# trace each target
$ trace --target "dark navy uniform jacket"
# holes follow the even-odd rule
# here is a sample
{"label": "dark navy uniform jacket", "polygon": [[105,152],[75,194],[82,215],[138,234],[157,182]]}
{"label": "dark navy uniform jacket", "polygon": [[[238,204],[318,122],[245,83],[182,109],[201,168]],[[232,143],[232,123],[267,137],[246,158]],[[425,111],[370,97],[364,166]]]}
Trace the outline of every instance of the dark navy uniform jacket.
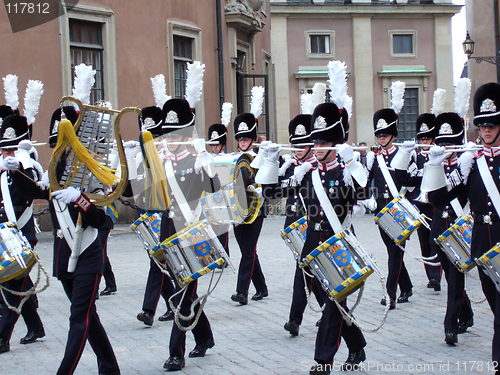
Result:
{"label": "dark navy uniform jacket", "polygon": [[[76,274],[91,273],[101,273],[104,271],[105,249],[108,235],[113,226],[113,220],[106,214],[104,209],[93,204],[86,204],[91,202],[82,194],[82,200],[68,205],[69,210],[74,223],[76,225],[78,214],[82,214],[83,224],[83,228],[90,226],[98,229],[98,234],[96,240],[90,244],[88,248],[83,251],[79,257],[77,265],[74,273],[67,272],[68,261],[71,254],[71,250],[66,241],[58,236],[55,236],[54,247],[53,275],[59,279],[67,279]],[[12,173],[12,177],[15,183],[21,184],[26,193],[34,199],[49,199],[49,190],[41,188],[29,180],[21,173]],[[49,200],[49,206],[54,229],[56,233],[60,226],[55,213],[53,202]]]}
{"label": "dark navy uniform jacket", "polygon": [[[12,177],[13,173],[6,171],[2,171],[1,174],[8,173],[7,182],[8,180],[10,194],[16,218],[19,219],[27,207],[31,205],[33,201],[33,197],[24,189],[24,185],[18,182],[15,182]],[[32,245],[36,244],[37,240],[33,216],[31,216],[27,223],[20,230],[26,238]],[[0,205],[0,222],[4,222],[8,221],[7,215],[5,211],[2,193],[0,188],[1,207]],[[27,169],[23,169],[23,173],[31,179],[35,179],[35,172],[33,168],[29,168]]]}

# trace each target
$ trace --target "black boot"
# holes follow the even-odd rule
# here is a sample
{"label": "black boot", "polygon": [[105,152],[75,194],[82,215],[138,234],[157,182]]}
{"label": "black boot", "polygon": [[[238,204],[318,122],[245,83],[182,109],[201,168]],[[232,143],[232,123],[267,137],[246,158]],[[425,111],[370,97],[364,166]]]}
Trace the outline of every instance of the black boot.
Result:
{"label": "black boot", "polygon": [[347,358],[345,362],[342,366],[342,371],[350,371],[359,369],[359,364],[364,361],[366,360],[366,355],[364,349],[354,352],[349,352],[348,358]]}
{"label": "black boot", "polygon": [[293,321],[288,321],[286,324],[285,322],[284,329],[287,331],[293,336],[298,336],[299,330],[299,324]]}

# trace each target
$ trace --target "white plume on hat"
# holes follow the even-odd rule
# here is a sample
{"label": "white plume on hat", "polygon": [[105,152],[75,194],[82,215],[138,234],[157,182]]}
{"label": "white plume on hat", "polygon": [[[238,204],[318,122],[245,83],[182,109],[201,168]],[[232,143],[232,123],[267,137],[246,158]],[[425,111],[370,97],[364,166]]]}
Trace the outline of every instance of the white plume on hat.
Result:
{"label": "white plume on hat", "polygon": [[165,76],[163,74],[159,74],[154,77],[150,78],[152,86],[153,93],[155,101],[157,107],[162,108],[166,101],[172,98],[167,95]]}
{"label": "white plume on hat", "polygon": [[462,118],[464,118],[468,111],[469,107],[469,103],[471,92],[471,80],[468,78],[460,78],[457,82],[456,87],[455,85],[454,106],[455,112]]}
{"label": "white plume on hat", "polygon": [[254,86],[251,91],[250,113],[252,113],[256,119],[262,114],[262,110],[264,98],[264,94],[265,90],[264,87],[260,86]]}
{"label": "white plume on hat", "polygon": [[226,102],[222,104],[221,123],[222,124],[227,128],[230,123],[231,119],[231,115],[233,106],[232,103]]}
{"label": "white plume on hat", "polygon": [[316,106],[325,102],[326,100],[326,85],[323,83],[315,83],[312,90],[312,94],[311,105],[312,109],[310,113],[311,114],[312,114]]}
{"label": "white plume on hat", "polygon": [[446,95],[447,93],[445,89],[439,88],[434,91],[433,98],[433,105],[432,103],[431,113],[437,116],[442,113],[444,112],[445,103],[446,99]]}
{"label": "white plume on hat", "polygon": [[351,119],[353,111],[353,99],[351,96],[347,96],[345,101],[344,104],[344,108],[347,112],[348,114],[348,119]]}
{"label": "white plume on hat", "polygon": [[41,96],[43,93],[43,82],[36,80],[29,80],[27,84],[24,100],[24,116],[26,117],[28,125],[32,125],[35,121],[35,117],[38,113]]}
{"label": "white plume on hat", "polygon": [[305,93],[300,96],[301,103],[301,113],[304,114],[312,114],[314,107],[312,107],[312,95],[314,94],[309,93]]}
{"label": "white plume on hat", "polygon": [[396,81],[392,83],[391,88],[391,107],[397,115],[398,114],[400,113],[404,104],[404,102],[405,82],[400,81]]}
{"label": "white plume on hat", "polygon": [[187,63],[187,68],[186,91],[185,98],[188,102],[191,108],[195,108],[196,105],[201,99],[202,92],[204,83],[203,78],[205,69],[205,65],[200,63],[199,61],[195,61],[192,63]]}
{"label": "white plume on hat", "polygon": [[[90,93],[95,81],[94,77],[96,73],[92,66],[81,63],[75,67],[74,87],[72,91],[72,96],[80,100],[84,104],[90,104]],[[75,108],[78,110],[78,106],[74,103]]]}
{"label": "white plume on hat", "polygon": [[19,106],[18,87],[18,75],[9,74],[3,77],[3,81],[6,105],[10,106],[12,110],[17,110]]}
{"label": "white plume on hat", "polygon": [[347,80],[346,67],[345,62],[337,61],[333,60],[328,63],[328,72],[329,78],[328,82],[330,89],[330,93],[332,100],[332,102],[336,104],[339,109],[344,108],[345,102],[347,95]]}

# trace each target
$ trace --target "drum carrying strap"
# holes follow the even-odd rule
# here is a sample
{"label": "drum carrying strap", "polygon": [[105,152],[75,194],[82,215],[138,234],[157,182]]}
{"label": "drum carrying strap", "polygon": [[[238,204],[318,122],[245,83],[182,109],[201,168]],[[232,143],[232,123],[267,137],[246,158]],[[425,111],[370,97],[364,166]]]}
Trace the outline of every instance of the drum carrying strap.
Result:
{"label": "drum carrying strap", "polygon": [[169,185],[172,190],[173,195],[176,197],[177,203],[188,225],[194,224],[198,218],[201,212],[201,207],[199,204],[193,212],[187,201],[184,194],[177,181],[173,168],[171,160],[167,159],[165,163],[165,169],[167,180]]}
{"label": "drum carrying strap", "polygon": [[33,215],[33,203],[25,209],[21,216],[17,220],[11,197],[7,176],[7,172],[3,172],[0,178],[0,186],[2,193],[4,207],[8,220],[13,223],[17,225],[18,229],[22,229],[27,223]]}
{"label": "drum carrying strap", "polygon": [[493,178],[490,172],[484,155],[482,155],[476,159],[479,171],[489,196],[496,210],[498,215],[500,215],[500,194]]}
{"label": "drum carrying strap", "polygon": [[399,194],[398,190],[389,171],[382,154],[378,154],[376,158],[377,158],[378,163],[384,178],[386,182],[390,192],[393,197],[394,198],[395,198],[400,195]]}
{"label": "drum carrying strap", "polygon": [[330,225],[336,234],[341,233],[343,230],[342,225],[326,193],[322,184],[318,169],[314,169],[312,173],[312,180],[314,189],[319,201],[321,206],[324,211]]}

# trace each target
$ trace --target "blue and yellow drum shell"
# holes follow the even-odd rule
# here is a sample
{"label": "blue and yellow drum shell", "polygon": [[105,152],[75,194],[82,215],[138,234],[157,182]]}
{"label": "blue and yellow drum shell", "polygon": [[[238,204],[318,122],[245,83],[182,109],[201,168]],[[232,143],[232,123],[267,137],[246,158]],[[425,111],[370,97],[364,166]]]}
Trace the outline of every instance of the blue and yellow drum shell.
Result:
{"label": "blue and yellow drum shell", "polygon": [[494,283],[496,287],[498,292],[500,293],[500,243],[498,243],[480,257],[481,258],[476,259],[477,264],[482,267],[484,271],[491,279]]}
{"label": "blue and yellow drum shell", "polygon": [[150,255],[162,263],[165,262],[172,272],[180,286],[183,287],[202,276],[226,264],[230,266],[229,258],[210,225],[205,219],[183,229],[165,240],[158,246],[153,247],[150,251]]}
{"label": "blue and yellow drum shell", "polygon": [[307,216],[303,216],[303,217],[294,222],[284,229],[282,230],[281,235],[282,238],[290,249],[296,261],[300,261],[300,258],[306,237],[308,225],[307,220],[308,220]]}
{"label": "blue and yellow drum shell", "polygon": [[[16,225],[10,222],[0,223],[0,284],[15,278],[23,277],[37,261],[37,257],[29,242],[19,230],[18,230]],[[18,259],[22,259],[23,264],[18,261]]]}
{"label": "blue and yellow drum shell", "polygon": [[405,206],[411,203],[404,197],[400,196],[395,198],[380,211],[374,218],[377,225],[381,227],[387,235],[393,239],[396,244],[402,244],[422,223],[420,218],[414,216]]}
{"label": "blue and yellow drum shell", "polygon": [[476,264],[471,256],[471,241],[472,235],[473,219],[471,215],[466,215],[460,218],[438,237],[435,241],[453,264],[461,272],[467,272],[474,268]]}
{"label": "blue and yellow drum shell", "polygon": [[159,240],[160,236],[161,222],[161,214],[157,212],[148,212],[141,215],[130,227],[139,237],[143,241],[143,245],[145,250],[150,251],[154,246],[159,246],[160,242]]}
{"label": "blue and yellow drum shell", "polygon": [[357,290],[363,283],[374,271],[373,265],[367,265],[356,249],[360,249],[360,246],[355,237],[347,230],[331,237],[312,251],[307,257],[303,259],[303,264],[310,267],[311,271],[328,294],[330,299],[340,301]]}

